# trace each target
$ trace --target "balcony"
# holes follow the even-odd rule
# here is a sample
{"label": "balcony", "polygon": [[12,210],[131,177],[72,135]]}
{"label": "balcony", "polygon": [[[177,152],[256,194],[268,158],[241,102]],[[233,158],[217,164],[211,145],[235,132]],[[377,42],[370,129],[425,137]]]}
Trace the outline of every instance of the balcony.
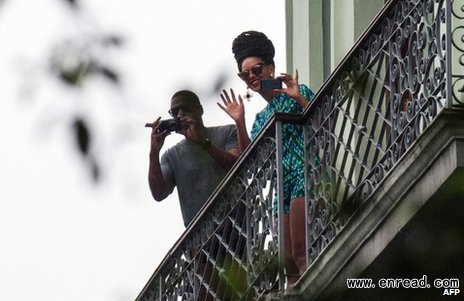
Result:
{"label": "balcony", "polygon": [[[210,198],[199,214],[168,253],[138,296],[136,301],[169,300],[369,300],[383,296],[388,300],[427,300],[442,293],[435,288],[418,290],[406,289],[378,289],[348,290],[346,280],[350,278],[412,278],[429,277],[429,283],[440,277],[463,279],[464,230],[464,99],[464,0],[399,0],[388,2],[336,69],[320,88],[311,104],[302,115],[276,115],[248,148]],[[305,131],[306,230],[308,268],[295,286],[287,287],[284,267],[282,204],[274,208],[274,200],[282,200],[282,147],[281,128],[289,123],[302,123]]]}

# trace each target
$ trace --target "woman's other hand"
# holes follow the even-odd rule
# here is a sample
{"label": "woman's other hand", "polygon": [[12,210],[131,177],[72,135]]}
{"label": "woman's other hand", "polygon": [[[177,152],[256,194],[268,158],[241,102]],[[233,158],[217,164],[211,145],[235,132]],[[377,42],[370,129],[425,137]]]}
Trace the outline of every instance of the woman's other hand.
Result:
{"label": "woman's other hand", "polygon": [[284,93],[295,100],[304,108],[306,107],[309,102],[305,97],[301,94],[298,81],[298,69],[296,69],[295,71],[295,75],[293,78],[290,74],[286,73],[280,73],[282,74],[278,78],[282,79],[286,86],[286,88],[280,89],[277,92]]}
{"label": "woman's other hand", "polygon": [[233,90],[234,89],[230,89],[230,94],[224,89],[220,95],[224,104],[217,103],[219,107],[223,110],[237,123],[243,122],[245,117],[245,111],[242,97],[239,94],[238,101]]}

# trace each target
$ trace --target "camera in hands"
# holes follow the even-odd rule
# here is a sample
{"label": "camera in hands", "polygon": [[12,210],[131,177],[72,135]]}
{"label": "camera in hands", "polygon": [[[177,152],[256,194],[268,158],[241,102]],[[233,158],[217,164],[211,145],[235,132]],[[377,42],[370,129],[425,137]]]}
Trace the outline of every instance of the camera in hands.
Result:
{"label": "camera in hands", "polygon": [[[173,132],[177,132],[181,130],[182,128],[180,120],[176,118],[170,118],[172,119],[161,120],[158,127],[158,132],[161,132],[166,131],[169,133]],[[145,127],[153,127],[153,124],[151,123],[147,123],[146,122]]]}

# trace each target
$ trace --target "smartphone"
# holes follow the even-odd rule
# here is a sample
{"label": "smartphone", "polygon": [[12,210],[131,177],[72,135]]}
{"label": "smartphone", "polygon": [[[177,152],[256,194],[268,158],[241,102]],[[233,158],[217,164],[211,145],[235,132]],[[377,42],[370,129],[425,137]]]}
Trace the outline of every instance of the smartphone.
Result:
{"label": "smartphone", "polygon": [[282,89],[282,80],[280,79],[263,79],[260,81],[261,85],[261,91],[267,91],[277,89]]}

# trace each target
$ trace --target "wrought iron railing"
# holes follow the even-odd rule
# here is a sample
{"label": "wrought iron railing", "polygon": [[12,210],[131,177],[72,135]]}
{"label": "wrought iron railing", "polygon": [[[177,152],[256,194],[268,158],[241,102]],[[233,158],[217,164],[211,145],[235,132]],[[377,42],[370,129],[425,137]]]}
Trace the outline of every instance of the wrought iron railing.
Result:
{"label": "wrought iron railing", "polygon": [[136,301],[167,300],[257,300],[269,290],[282,290],[286,287],[283,267],[283,235],[281,219],[282,203],[276,211],[272,204],[275,198],[282,200],[281,137],[281,123],[298,122],[304,123],[305,139],[307,222],[307,253],[309,265],[315,261],[346,224],[352,215],[392,170],[399,160],[444,108],[463,106],[464,78],[464,0],[399,0],[388,2],[338,67],[324,84],[302,116],[275,116],[259,136],[249,147],[213,194],[206,205],[164,259],[138,297]]}
{"label": "wrought iron railing", "polygon": [[389,2],[339,66],[316,95],[316,100],[305,113],[306,174],[307,218],[307,247],[309,264],[313,262],[346,224],[352,214],[371,194],[394,167],[398,161],[443,109],[462,105],[464,45],[464,0],[399,0]]}

